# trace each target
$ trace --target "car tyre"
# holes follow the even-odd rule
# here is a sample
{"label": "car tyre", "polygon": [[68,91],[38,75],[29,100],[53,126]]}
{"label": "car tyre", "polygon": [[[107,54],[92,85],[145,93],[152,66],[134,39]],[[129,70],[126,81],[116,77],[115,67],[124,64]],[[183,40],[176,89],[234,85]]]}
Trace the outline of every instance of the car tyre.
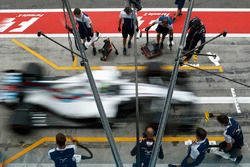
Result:
{"label": "car tyre", "polygon": [[162,76],[163,71],[162,71],[161,67],[161,63],[155,62],[151,62],[147,64],[146,63],[147,68],[145,72],[145,76],[148,77]]}
{"label": "car tyre", "polygon": [[32,123],[30,112],[30,107],[25,105],[18,107],[14,112],[10,118],[10,125],[13,131],[20,134],[27,134],[31,131]]}

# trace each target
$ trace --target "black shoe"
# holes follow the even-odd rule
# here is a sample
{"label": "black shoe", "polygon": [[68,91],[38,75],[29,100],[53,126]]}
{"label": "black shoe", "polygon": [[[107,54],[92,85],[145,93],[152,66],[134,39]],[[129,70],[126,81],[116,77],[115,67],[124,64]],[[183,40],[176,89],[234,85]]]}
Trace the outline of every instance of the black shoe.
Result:
{"label": "black shoe", "polygon": [[131,41],[128,41],[128,48],[131,48]]}
{"label": "black shoe", "polygon": [[127,51],[125,47],[123,50],[123,55],[125,56],[127,53]]}
{"label": "black shoe", "polygon": [[163,49],[164,45],[163,43],[160,43],[160,49]]}
{"label": "black shoe", "polygon": [[93,55],[95,56],[97,53],[96,48],[93,48]]}
{"label": "black shoe", "polygon": [[176,165],[168,164],[168,167],[178,167]]}
{"label": "black shoe", "polygon": [[241,156],[237,156],[235,163],[240,163],[243,158],[242,154]]}
{"label": "black shoe", "polygon": [[178,16],[182,16],[182,12],[181,12],[176,15]]}

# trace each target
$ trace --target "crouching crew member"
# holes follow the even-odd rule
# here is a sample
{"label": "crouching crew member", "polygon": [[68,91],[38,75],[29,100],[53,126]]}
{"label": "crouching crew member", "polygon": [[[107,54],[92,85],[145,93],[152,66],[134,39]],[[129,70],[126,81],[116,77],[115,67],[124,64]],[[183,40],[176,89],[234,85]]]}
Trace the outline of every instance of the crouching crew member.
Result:
{"label": "crouching crew member", "polygon": [[[163,15],[164,16],[160,16],[155,22],[145,29],[145,31],[148,31],[153,25],[158,24],[157,28],[156,29],[157,34],[157,38],[156,38],[158,46],[159,46],[161,50],[164,46],[163,42],[164,42],[166,35],[170,34],[169,35],[169,45],[170,49],[172,47],[173,35],[173,22],[171,18],[171,17]],[[162,34],[162,38],[161,36]]]}

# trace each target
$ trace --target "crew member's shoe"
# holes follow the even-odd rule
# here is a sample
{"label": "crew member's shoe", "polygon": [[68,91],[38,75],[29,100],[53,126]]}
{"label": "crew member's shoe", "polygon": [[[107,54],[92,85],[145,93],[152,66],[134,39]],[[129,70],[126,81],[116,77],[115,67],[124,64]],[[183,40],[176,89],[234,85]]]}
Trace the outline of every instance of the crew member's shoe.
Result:
{"label": "crew member's shoe", "polygon": [[182,16],[182,12],[180,12],[176,15],[178,16]]}
{"label": "crew member's shoe", "polygon": [[243,158],[242,154],[241,156],[237,156],[235,163],[240,163]]}
{"label": "crew member's shoe", "polygon": [[178,16],[182,16],[182,12],[179,12],[175,13],[175,14],[173,18],[173,22],[175,22]]}
{"label": "crew member's shoe", "polygon": [[177,167],[177,165],[168,164],[168,167]]}
{"label": "crew member's shoe", "polygon": [[127,51],[125,47],[123,50],[123,54],[124,56],[127,55]]}

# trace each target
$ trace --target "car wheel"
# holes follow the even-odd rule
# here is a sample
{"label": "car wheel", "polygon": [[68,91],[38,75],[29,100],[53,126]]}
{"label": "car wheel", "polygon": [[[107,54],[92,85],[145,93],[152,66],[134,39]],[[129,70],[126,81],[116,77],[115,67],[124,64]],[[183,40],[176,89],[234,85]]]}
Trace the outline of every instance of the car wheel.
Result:
{"label": "car wheel", "polygon": [[148,83],[158,85],[162,85],[163,83],[163,70],[161,68],[161,63],[155,62],[151,62],[147,64],[146,63],[146,67],[147,67],[145,71],[144,70],[144,75],[143,75],[147,81]]}
{"label": "car wheel", "polygon": [[129,101],[130,102],[125,102],[118,105],[118,112],[116,117],[119,118],[125,118],[129,116],[130,115],[135,112],[135,102]]}
{"label": "car wheel", "polygon": [[19,107],[14,111],[14,112],[10,118],[10,125],[14,132],[16,132],[22,134],[26,134],[30,132],[31,131],[32,123],[30,112],[31,111],[30,106],[24,105]]}
{"label": "car wheel", "polygon": [[161,68],[161,63],[155,62],[151,62],[145,65],[147,66],[145,73],[145,76],[148,77],[162,76],[162,72],[163,72]]}

